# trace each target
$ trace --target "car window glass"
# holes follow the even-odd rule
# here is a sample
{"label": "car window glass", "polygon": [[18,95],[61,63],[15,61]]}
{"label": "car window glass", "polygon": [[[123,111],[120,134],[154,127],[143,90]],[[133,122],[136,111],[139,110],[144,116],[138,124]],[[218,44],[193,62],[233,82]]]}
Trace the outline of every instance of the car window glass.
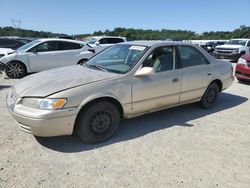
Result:
{"label": "car window glass", "polygon": [[41,52],[52,51],[56,51],[57,49],[57,42],[55,41],[47,41],[49,42],[45,42],[41,44],[39,44],[36,48],[36,52]]}
{"label": "car window glass", "polygon": [[123,42],[123,40],[119,38],[107,38],[107,43],[110,44],[118,43]]}
{"label": "car window glass", "polygon": [[84,46],[83,45],[71,42],[59,42],[59,50],[69,50],[80,49]]}
{"label": "car window glass", "polygon": [[247,44],[248,47],[250,47],[250,39]]}
{"label": "car window glass", "polygon": [[105,50],[104,50],[95,56],[86,63],[87,66],[91,66],[95,65],[96,66],[100,66],[108,71],[112,72],[121,73],[121,74],[125,73],[130,70],[136,64],[146,51],[147,47],[143,46],[131,45],[127,44],[121,45],[117,44],[110,47]]}
{"label": "car window glass", "polygon": [[204,56],[198,50],[191,46],[180,46],[178,47],[181,61],[183,69],[185,67],[200,65],[204,64],[208,64],[208,62]]}
{"label": "car window glass", "polygon": [[103,38],[99,40],[99,43],[102,44],[107,44],[107,38]]}
{"label": "car window glass", "polygon": [[17,41],[5,39],[0,39],[0,45],[14,45],[16,42]]}
{"label": "car window glass", "polygon": [[159,72],[167,71],[169,70],[173,70],[175,65],[174,60],[175,59],[174,57],[175,55],[173,47],[162,47],[154,50],[147,58],[143,64],[143,67],[153,67],[156,73]]}

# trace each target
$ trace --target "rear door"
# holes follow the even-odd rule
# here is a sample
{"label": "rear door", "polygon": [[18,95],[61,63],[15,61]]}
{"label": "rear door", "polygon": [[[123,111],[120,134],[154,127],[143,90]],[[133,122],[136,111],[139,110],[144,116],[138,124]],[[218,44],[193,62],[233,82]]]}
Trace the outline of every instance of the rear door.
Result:
{"label": "rear door", "polygon": [[41,43],[31,49],[27,53],[29,61],[29,64],[32,72],[37,72],[46,70],[54,68],[60,67],[59,60],[58,51],[58,42],[56,41],[47,41],[42,43]]}
{"label": "rear door", "polygon": [[84,45],[82,44],[71,42],[64,41],[60,41],[58,42],[59,50],[58,48],[59,63],[60,61],[59,66],[63,66],[76,65],[78,62],[77,56],[79,55],[82,50],[80,49],[82,49]]}
{"label": "rear door", "polygon": [[200,51],[194,47],[190,46],[186,46],[185,45],[181,46],[178,46],[178,51],[179,59],[181,62],[182,69],[181,70],[182,79],[181,90],[180,102],[182,103],[194,100],[201,98],[212,78],[213,77],[211,69],[212,68],[210,63]]}

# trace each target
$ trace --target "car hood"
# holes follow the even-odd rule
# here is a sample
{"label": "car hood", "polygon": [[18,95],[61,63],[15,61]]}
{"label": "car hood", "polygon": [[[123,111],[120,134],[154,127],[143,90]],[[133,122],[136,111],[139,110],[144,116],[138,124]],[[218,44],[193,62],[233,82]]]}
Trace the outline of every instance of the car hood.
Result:
{"label": "car hood", "polygon": [[215,47],[217,48],[221,48],[234,49],[242,47],[242,45],[229,45],[225,44],[227,45],[220,45]]}
{"label": "car hood", "polygon": [[58,92],[75,87],[96,82],[101,81],[112,78],[118,76],[118,74],[106,72],[99,70],[91,69],[81,66],[78,65],[74,66],[69,66],[61,68],[54,69],[31,75],[24,78],[17,83],[14,87],[16,94],[20,97],[45,97]]}
{"label": "car hood", "polygon": [[12,53],[16,51],[10,48],[0,48],[0,54],[8,55],[8,53]]}

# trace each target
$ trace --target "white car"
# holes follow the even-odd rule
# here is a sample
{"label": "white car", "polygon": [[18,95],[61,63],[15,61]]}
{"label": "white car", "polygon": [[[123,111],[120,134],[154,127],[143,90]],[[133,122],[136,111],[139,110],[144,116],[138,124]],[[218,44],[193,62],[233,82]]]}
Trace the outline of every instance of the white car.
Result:
{"label": "white car", "polygon": [[94,49],[90,46],[80,41],[71,40],[65,39],[60,39],[56,38],[56,39],[51,38],[49,39],[42,39],[36,40],[21,47],[15,51],[10,52],[1,54],[0,59],[0,68],[5,71],[6,75],[11,78],[20,78],[26,75],[27,73],[38,72],[50,69],[55,68],[71,65],[81,64],[85,61],[92,57],[95,53]]}
{"label": "white car", "polygon": [[119,43],[126,42],[126,38],[125,37],[109,36],[94,36],[90,38],[86,41],[91,47],[92,47],[96,49],[97,52],[99,52],[112,45]]}

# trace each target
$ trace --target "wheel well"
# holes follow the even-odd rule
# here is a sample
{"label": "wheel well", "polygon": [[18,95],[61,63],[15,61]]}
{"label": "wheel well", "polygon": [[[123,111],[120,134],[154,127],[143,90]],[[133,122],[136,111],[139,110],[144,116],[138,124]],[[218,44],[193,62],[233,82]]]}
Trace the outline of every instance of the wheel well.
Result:
{"label": "wheel well", "polygon": [[109,102],[115,105],[117,108],[120,114],[120,117],[123,118],[124,111],[122,106],[119,101],[118,101],[115,99],[111,97],[101,97],[103,98],[98,98],[91,101],[90,101],[83,106],[77,115],[75,122],[74,131],[73,130],[74,134],[76,132],[76,128],[77,122],[79,118],[79,116],[81,113],[82,112],[90,106],[98,102],[105,101],[105,102]]}
{"label": "wheel well", "polygon": [[223,82],[222,84],[221,80],[217,79],[215,80],[214,80],[210,83],[216,83],[219,87],[220,92],[221,92],[223,87]]}
{"label": "wheel well", "polygon": [[9,62],[5,65],[8,65],[9,63],[16,62],[22,64],[24,67],[26,72],[27,72],[27,68],[25,64],[22,62],[18,60],[13,60]]}
{"label": "wheel well", "polygon": [[77,64],[81,64],[83,60],[84,63],[84,61],[88,61],[88,59],[86,58],[82,58],[84,59],[80,59]]}

